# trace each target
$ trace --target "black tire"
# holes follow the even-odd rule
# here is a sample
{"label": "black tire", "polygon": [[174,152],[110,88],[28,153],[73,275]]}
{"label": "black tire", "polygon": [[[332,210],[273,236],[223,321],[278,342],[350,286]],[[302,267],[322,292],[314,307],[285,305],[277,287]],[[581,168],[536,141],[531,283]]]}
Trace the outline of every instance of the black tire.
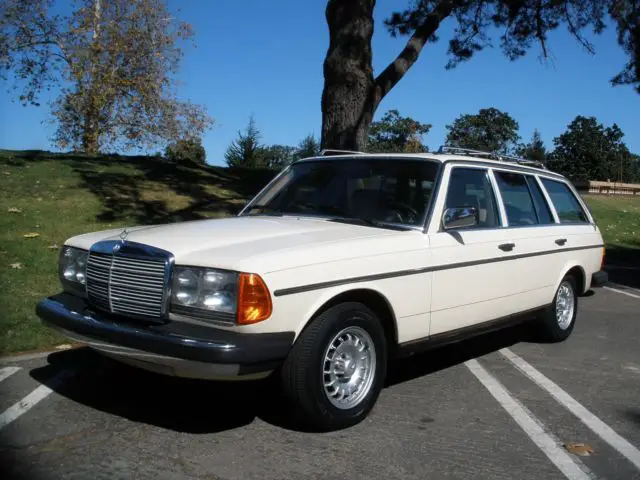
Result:
{"label": "black tire", "polygon": [[[552,304],[548,306],[544,313],[541,316],[538,323],[540,328],[537,330],[542,340],[552,343],[562,342],[570,336],[574,328],[578,310],[578,295],[576,279],[571,275],[566,275],[562,280],[556,291]],[[559,295],[561,291],[565,286],[571,289],[573,300],[573,312],[570,318],[570,323],[566,326],[561,324],[556,307]]]}
{"label": "black tire", "polygon": [[[387,343],[383,328],[377,315],[365,305],[357,302],[344,302],[331,307],[316,317],[302,332],[281,368],[281,377],[285,395],[292,405],[298,420],[314,430],[325,431],[345,428],[357,424],[367,416],[376,402],[385,380],[387,365]],[[375,352],[375,368],[369,368],[374,374],[368,391],[353,408],[339,408],[334,405],[325,391],[324,382],[325,377],[323,373],[325,352],[334,337],[348,327],[360,328],[366,332],[373,344]]]}

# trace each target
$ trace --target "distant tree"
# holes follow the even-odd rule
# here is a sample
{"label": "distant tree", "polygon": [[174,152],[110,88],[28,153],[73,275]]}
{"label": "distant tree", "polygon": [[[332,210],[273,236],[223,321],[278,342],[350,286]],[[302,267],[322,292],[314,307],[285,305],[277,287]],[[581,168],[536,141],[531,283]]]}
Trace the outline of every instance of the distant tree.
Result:
{"label": "distant tree", "polygon": [[568,126],[565,132],[554,139],[555,148],[550,156],[549,165],[553,170],[561,172],[574,181],[602,180],[623,181],[629,181],[634,173],[632,155],[622,140],[625,135],[615,123],[609,128],[597,122],[595,117],[577,116]]}
{"label": "distant tree", "polygon": [[320,154],[320,145],[318,141],[313,134],[308,134],[305,138],[301,140],[296,149],[295,156],[296,159],[299,159],[317,156]]}
{"label": "distant tree", "polygon": [[267,167],[275,170],[280,170],[293,162],[296,158],[296,153],[297,149],[295,147],[283,145],[272,145],[264,148],[265,164]]}
{"label": "distant tree", "polygon": [[[513,61],[525,55],[534,47],[538,46],[543,58],[550,57],[549,37],[563,26],[589,53],[594,53],[594,48],[584,36],[585,29],[600,34],[609,24],[617,27],[618,41],[629,61],[611,81],[615,85],[632,84],[640,94],[640,35],[638,0],[417,0],[392,2],[395,10],[382,22],[391,36],[409,37],[394,59],[376,73],[373,63],[374,54],[372,42],[375,24],[374,9],[381,3],[374,0],[327,0],[325,15],[328,28],[329,43],[323,65],[324,83],[321,102],[322,114],[322,148],[360,150],[366,145],[371,123],[381,102],[398,84],[417,61],[425,48],[437,42],[440,36],[447,36],[449,60],[444,68],[450,69],[468,60],[488,46],[499,45],[506,58]],[[469,87],[479,80],[470,78]]]}
{"label": "distant tree", "polygon": [[199,139],[182,139],[168,145],[165,150],[165,158],[176,163],[193,162],[205,164],[206,162],[206,152]]}
{"label": "distant tree", "polygon": [[537,161],[545,163],[547,159],[547,152],[543,142],[539,131],[535,129],[530,142],[526,144],[521,144],[518,148],[516,153],[520,156],[528,159]]}
{"label": "distant tree", "polygon": [[520,138],[518,133],[519,125],[509,114],[494,108],[479,109],[479,113],[474,115],[466,114],[462,115],[455,119],[452,125],[445,125],[448,132],[445,140],[448,145],[485,151],[496,152],[506,154],[512,152]]}
{"label": "distant tree", "polygon": [[244,133],[238,130],[238,136],[237,140],[232,141],[225,154],[226,164],[231,167],[241,167],[250,168],[267,167],[266,149],[260,142],[262,135],[256,124],[252,114]]}
{"label": "distant tree", "polygon": [[640,155],[636,154],[631,154],[631,171],[632,173],[630,177],[630,181],[637,183],[640,183]]}
{"label": "distant tree", "polygon": [[203,107],[178,100],[174,88],[182,50],[176,43],[190,38],[194,35],[190,24],[178,20],[166,10],[166,0],[76,0],[68,16],[52,12],[53,0],[3,0],[0,4],[0,78],[8,79],[10,73],[15,81],[12,91],[23,86],[19,99],[24,105],[39,105],[40,93],[60,86],[60,94],[51,104],[52,122],[58,125],[53,138],[58,147],[91,153],[113,148],[151,148],[184,138],[197,138],[214,123]]}
{"label": "distant tree", "polygon": [[428,147],[422,143],[422,136],[428,133],[432,126],[431,124],[423,124],[409,117],[401,117],[397,109],[393,109],[386,112],[380,120],[372,123],[367,144],[367,150],[372,152],[395,153],[409,152],[416,153],[428,151]]}

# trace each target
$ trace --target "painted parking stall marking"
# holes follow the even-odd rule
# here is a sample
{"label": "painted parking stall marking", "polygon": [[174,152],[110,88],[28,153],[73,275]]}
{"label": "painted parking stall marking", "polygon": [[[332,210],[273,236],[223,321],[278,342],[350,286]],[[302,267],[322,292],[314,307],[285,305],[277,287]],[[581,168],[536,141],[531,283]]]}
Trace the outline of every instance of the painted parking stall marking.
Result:
{"label": "painted parking stall marking", "polygon": [[630,461],[636,468],[640,469],[640,451],[587,409],[551,380],[545,376],[522,358],[509,349],[505,348],[500,350],[500,354],[513,364],[518,370],[547,392],[572,413],[595,433],[599,436],[613,448]]}
{"label": "painted parking stall marking", "polygon": [[595,477],[589,469],[565,451],[557,440],[545,429],[543,425],[525,406],[509,393],[507,389],[476,360],[468,360],[465,364],[471,372],[483,385],[530,438],[534,443],[564,475],[569,480],[581,480],[594,479]]}
{"label": "painted parking stall marking", "polygon": [[628,296],[633,298],[640,299],[640,294],[637,293],[633,293],[629,291],[611,287],[609,286],[603,286],[604,289]]}
{"label": "painted parking stall marking", "polygon": [[0,416],[0,430],[28,411],[51,394],[54,388],[57,388],[76,373],[74,370],[64,370],[53,377],[49,383],[51,387],[45,385],[41,385],[35,389],[24,398],[7,409]]}
{"label": "painted parking stall marking", "polygon": [[18,367],[10,366],[12,367],[8,367],[0,368],[0,382],[4,380],[20,370],[22,368]]}

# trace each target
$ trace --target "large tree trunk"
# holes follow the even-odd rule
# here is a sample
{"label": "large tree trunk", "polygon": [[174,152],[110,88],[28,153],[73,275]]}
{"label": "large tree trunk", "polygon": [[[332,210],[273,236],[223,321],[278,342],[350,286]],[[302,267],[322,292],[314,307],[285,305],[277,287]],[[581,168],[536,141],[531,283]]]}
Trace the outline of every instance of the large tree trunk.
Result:
{"label": "large tree trunk", "polygon": [[324,87],[322,95],[322,127],[321,148],[359,150],[365,147],[376,104],[374,93],[375,81],[373,74],[371,40],[373,33],[373,11],[376,0],[329,0],[326,9],[326,19],[329,27],[330,43],[324,63]]}
{"label": "large tree trunk", "polygon": [[400,80],[416,61],[429,38],[439,28],[440,22],[453,12],[453,0],[440,0],[417,27],[398,56],[375,78],[373,74],[371,41],[374,28],[373,12],[376,0],[328,0],[326,11],[326,20],[329,28],[330,42],[324,64],[324,87],[322,95],[322,128],[321,147],[331,149],[363,150],[366,146],[369,130],[374,114],[381,100]]}

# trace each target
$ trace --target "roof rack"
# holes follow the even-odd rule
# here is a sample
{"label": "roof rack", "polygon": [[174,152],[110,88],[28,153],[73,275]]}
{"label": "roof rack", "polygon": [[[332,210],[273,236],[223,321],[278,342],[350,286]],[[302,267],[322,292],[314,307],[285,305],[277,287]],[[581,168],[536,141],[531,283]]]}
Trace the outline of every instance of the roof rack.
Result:
{"label": "roof rack", "polygon": [[327,156],[345,154],[364,154],[364,152],[347,150],[329,149],[322,149],[320,153],[321,156]]}
{"label": "roof rack", "polygon": [[500,161],[525,165],[534,166],[543,169],[547,169],[546,165],[542,162],[521,157],[493,152],[489,152],[453,146],[441,146],[438,151],[439,153],[462,154],[479,157],[485,157]]}

